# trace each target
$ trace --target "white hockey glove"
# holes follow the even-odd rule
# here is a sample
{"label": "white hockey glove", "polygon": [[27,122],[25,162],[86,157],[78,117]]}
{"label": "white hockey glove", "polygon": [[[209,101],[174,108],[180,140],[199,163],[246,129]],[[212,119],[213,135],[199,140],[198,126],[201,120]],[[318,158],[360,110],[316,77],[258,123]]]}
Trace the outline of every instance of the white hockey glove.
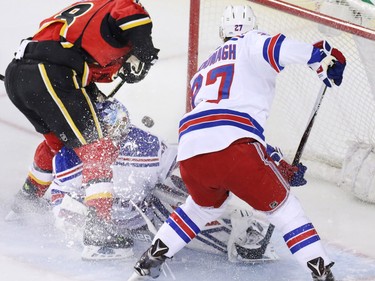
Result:
{"label": "white hockey glove", "polygon": [[291,186],[302,186],[306,184],[307,182],[304,176],[307,169],[308,168],[301,163],[296,164],[298,165],[291,165],[283,159],[283,155],[280,149],[280,148],[267,145],[267,154],[271,157],[275,164],[276,164],[277,168],[283,177],[290,185]]}
{"label": "white hockey glove", "polygon": [[343,74],[346,64],[346,60],[344,55],[337,49],[331,47],[327,41],[323,40],[315,43],[311,59],[308,63],[310,67],[316,72],[320,80],[322,80],[328,87],[332,87],[334,85],[338,86],[341,85],[343,78]]}

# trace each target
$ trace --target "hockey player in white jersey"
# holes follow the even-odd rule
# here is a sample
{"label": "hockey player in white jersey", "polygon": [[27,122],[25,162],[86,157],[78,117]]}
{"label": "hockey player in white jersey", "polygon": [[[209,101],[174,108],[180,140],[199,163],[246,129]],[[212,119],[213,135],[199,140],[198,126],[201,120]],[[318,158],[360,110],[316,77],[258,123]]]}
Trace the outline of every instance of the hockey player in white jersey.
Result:
{"label": "hockey player in white jersey", "polygon": [[232,192],[255,209],[263,212],[282,235],[292,254],[305,270],[311,273],[313,280],[334,281],[331,269],[333,262],[327,254],[311,221],[306,216],[297,198],[290,193],[290,184],[281,175],[275,163],[266,153],[266,142],[263,132],[275,93],[275,85],[277,74],[290,64],[300,64],[310,68],[328,87],[341,85],[346,62],[343,54],[324,41],[314,45],[293,40],[281,34],[273,36],[256,30],[256,19],[250,6],[228,6],[224,12],[220,34],[225,43],[217,48],[201,66],[191,81],[192,105],[193,110],[185,115],[180,122],[179,132],[178,159],[182,178],[190,194],[185,203],[178,207],[161,227],[155,236],[152,244],[135,265],[133,274],[129,280],[146,280],[159,277],[161,267],[166,260],[172,257],[198,235],[207,223],[223,214]]}
{"label": "hockey player in white jersey", "polygon": [[113,259],[127,257],[132,254],[133,239],[131,235],[132,231],[141,229],[146,223],[136,208],[140,208],[151,218],[151,209],[146,207],[146,199],[152,192],[156,184],[164,181],[170,173],[176,162],[176,148],[168,145],[157,137],[131,124],[127,110],[120,102],[114,99],[96,104],[101,120],[108,132],[119,148],[119,155],[112,167],[114,187],[113,194],[115,199],[111,212],[111,222],[101,223],[96,217],[95,211],[85,206],[84,202],[90,195],[82,184],[82,163],[74,151],[65,147],[57,153],[53,160],[53,169],[54,179],[50,187],[51,199],[54,214],[56,218],[56,224],[60,229],[67,231],[73,227],[72,231],[83,230],[83,241],[84,247],[82,255],[82,259]]}
{"label": "hockey player in white jersey", "polygon": [[[120,146],[119,156],[113,167],[114,192],[115,200],[111,213],[112,219],[111,223],[98,224],[95,215],[84,203],[85,190],[82,184],[82,164],[74,151],[65,147],[55,156],[53,163],[54,179],[50,189],[53,210],[56,226],[72,238],[83,240],[83,247],[82,258],[87,260],[118,259],[129,257],[132,253],[133,239],[151,242],[156,231],[174,210],[179,205],[185,201],[188,195],[185,186],[179,176],[179,171],[175,161],[177,152],[175,147],[166,144],[157,137],[130,124],[129,118],[125,107],[116,100],[112,101],[108,100],[97,105],[103,122],[107,125],[108,130]],[[262,214],[250,208],[241,209],[229,208],[220,218],[208,224],[206,228],[193,243],[188,244],[190,248],[211,253],[228,255],[229,260],[233,262],[253,262],[271,260],[278,258],[270,242],[274,227]],[[305,169],[301,169],[297,174],[295,169],[282,160],[280,152],[269,145],[269,153],[282,164],[278,165],[286,176],[291,176],[294,185],[302,185],[306,182],[303,177]]]}

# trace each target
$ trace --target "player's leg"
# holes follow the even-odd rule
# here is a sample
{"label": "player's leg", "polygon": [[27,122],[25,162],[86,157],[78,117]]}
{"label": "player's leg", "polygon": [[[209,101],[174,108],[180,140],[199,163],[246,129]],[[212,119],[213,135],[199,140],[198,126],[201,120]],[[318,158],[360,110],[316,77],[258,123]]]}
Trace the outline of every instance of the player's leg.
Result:
{"label": "player's leg", "polygon": [[33,162],[29,169],[29,172],[23,185],[15,196],[13,204],[12,204],[10,213],[7,215],[6,220],[13,220],[22,218],[23,215],[27,213],[43,213],[49,210],[49,203],[43,197],[50,185],[53,178],[52,171],[52,159],[59,148],[62,144],[60,140],[51,133],[45,135],[45,140],[39,144],[35,152]]}
{"label": "player's leg", "polygon": [[283,205],[273,212],[268,214],[269,220],[276,226],[283,236],[284,240],[290,251],[304,269],[311,271],[313,280],[334,281],[334,278],[330,268],[334,264],[326,252],[321,242],[317,231],[309,218],[307,218],[297,198],[294,195],[290,194]]}
{"label": "player's leg", "polygon": [[[6,219],[13,219],[19,216],[22,212],[39,211],[46,209],[42,205],[38,207],[38,203],[34,204],[34,208],[27,208],[27,203],[38,202],[44,202],[37,199],[43,196],[49,185],[52,179],[52,161],[53,155],[62,147],[62,142],[54,135],[38,113],[40,111],[44,110],[48,112],[50,110],[49,105],[42,101],[36,93],[44,93],[45,89],[40,77],[37,64],[24,64],[17,60],[13,60],[7,69],[7,75],[5,80],[5,84],[8,96],[15,106],[21,111],[34,127],[36,131],[44,135],[45,139],[36,149],[34,156],[33,162],[30,168],[24,184],[21,189],[17,194],[10,214]],[[20,207],[25,203],[24,208]],[[37,100],[33,100],[35,96]]]}
{"label": "player's leg", "polygon": [[[59,97],[58,102],[51,101],[51,107],[56,108],[53,118],[49,113],[39,112],[48,123],[49,128],[59,136],[67,147],[73,148],[82,162],[82,183],[85,189],[85,203],[89,209],[84,231],[84,250],[81,258],[92,259],[100,249],[117,248],[128,249],[131,255],[132,240],[125,237],[118,237],[114,235],[107,235],[104,230],[112,231],[111,211],[113,202],[113,186],[111,165],[117,157],[118,149],[112,140],[106,137],[95,106],[98,90],[94,84],[86,86],[80,84],[84,79],[68,68],[64,68],[53,65],[44,65],[43,82],[47,81],[46,86],[51,97]],[[53,87],[64,82],[64,87]],[[58,119],[58,123],[50,121]]]}
{"label": "player's leg", "polygon": [[[240,209],[237,205],[230,204],[223,214],[216,220],[208,223],[203,230],[199,233],[197,238],[188,243],[187,247],[202,252],[227,255],[230,262],[253,262],[274,260],[278,258],[270,241],[273,233],[274,226],[270,224],[265,215],[257,211],[250,207],[242,206]],[[164,222],[174,210],[175,206],[179,206],[186,201],[188,194],[186,187],[181,178],[179,169],[177,167],[173,172],[171,176],[162,183],[157,185],[153,193],[154,198],[152,202],[154,211],[158,219],[162,218],[161,222]]]}
{"label": "player's leg", "polygon": [[83,204],[85,194],[82,185],[82,162],[72,148],[63,147],[55,156],[53,159],[53,172],[54,178],[50,186],[51,202],[52,210],[55,217],[55,226],[65,232],[72,232],[76,229],[80,229],[81,233],[85,223],[85,216],[87,213],[87,208]]}
{"label": "player's leg", "polygon": [[[273,213],[272,221],[275,226],[280,229],[285,237],[292,239],[286,241],[292,252],[299,252],[296,257],[306,270],[310,268],[314,274],[328,280],[332,274],[330,270],[331,262],[326,254],[318,236],[310,221],[305,216],[301,206],[297,204],[289,196],[289,186],[267,155],[264,148],[258,143],[247,140],[240,140],[224,150],[219,152],[201,155],[180,162],[181,174],[193,199],[191,200],[197,208],[183,208],[168,219],[169,223],[164,224],[156,236],[153,245],[142,257],[135,267],[137,275],[152,275],[155,270],[157,275],[161,264],[185,245],[192,238],[196,236],[207,221],[206,212],[214,215],[227,198],[225,190],[227,188],[255,208],[264,212]],[[308,242],[298,243],[302,237],[298,235],[304,233],[305,227],[309,227],[306,233]],[[288,211],[293,206],[295,213],[292,217],[290,213],[282,213],[283,205]],[[312,269],[318,265],[322,266],[320,271]],[[294,234],[296,230],[298,237],[288,237]],[[296,249],[290,242],[299,244]],[[277,215],[279,211],[283,221]],[[325,264],[321,263],[324,258]]]}
{"label": "player's leg", "polygon": [[[255,208],[266,213],[270,221],[283,236],[286,244],[293,255],[305,270],[312,272],[314,276],[321,278],[321,280],[334,280],[330,268],[333,263],[325,251],[319,236],[310,219],[306,217],[304,211],[296,198],[289,193],[289,185],[281,175],[272,161],[266,153],[265,148],[257,142],[253,142],[250,144],[240,144],[233,146],[230,152],[231,157],[237,159],[237,163],[233,162],[233,167],[232,178],[226,183],[235,194],[243,200]],[[230,162],[230,156],[225,160]]]}
{"label": "player's leg", "polygon": [[[205,185],[214,177],[218,181],[223,180],[222,175],[218,174],[212,175],[211,173],[210,163],[205,161],[202,155],[180,162],[180,168],[182,177],[190,193],[194,196],[197,194],[192,190],[198,189],[204,190],[202,196],[208,197],[212,201],[208,205],[195,203],[197,202],[189,195],[186,202],[179,206],[174,211],[163,224],[155,236],[152,245],[142,256],[135,266],[135,271],[132,278],[143,276],[150,276],[154,278],[160,275],[161,266],[167,258],[170,258],[184,247],[200,233],[208,223],[214,221],[225,212],[229,194],[225,189],[219,188],[212,188]],[[203,172],[208,172],[202,177],[191,176],[191,171],[187,171],[185,164],[188,162],[201,165],[206,166]]]}
{"label": "player's leg", "polygon": [[[28,104],[28,108],[23,108],[26,113],[30,111],[29,120],[39,120],[38,126],[33,123],[37,131],[43,134],[53,132],[67,147],[76,148],[76,152],[83,164],[83,184],[87,188],[85,201],[90,207],[94,216],[87,217],[90,223],[96,218],[100,225],[109,223],[110,213],[112,205],[112,194],[111,169],[110,165],[116,158],[117,148],[109,139],[105,139],[101,125],[94,105],[97,94],[97,87],[83,85],[85,80],[79,74],[68,67],[50,64],[19,64],[17,61],[10,71],[18,72],[13,77],[23,77],[22,83],[12,83],[11,91],[7,91],[13,102],[17,105],[23,105]],[[95,243],[95,238],[92,243],[96,246],[101,243]],[[19,99],[24,100],[19,103]]]}
{"label": "player's leg", "polygon": [[195,238],[206,225],[207,223],[215,220],[225,212],[226,208],[226,204],[225,202],[217,208],[212,208],[202,207],[196,204],[192,198],[189,195],[186,202],[179,206],[174,211],[164,223],[158,231],[153,240],[152,246],[144,253],[134,267],[135,271],[133,278],[140,276],[150,276],[153,278],[157,278],[161,272],[161,267],[167,258],[170,258],[188,244],[191,240]]}

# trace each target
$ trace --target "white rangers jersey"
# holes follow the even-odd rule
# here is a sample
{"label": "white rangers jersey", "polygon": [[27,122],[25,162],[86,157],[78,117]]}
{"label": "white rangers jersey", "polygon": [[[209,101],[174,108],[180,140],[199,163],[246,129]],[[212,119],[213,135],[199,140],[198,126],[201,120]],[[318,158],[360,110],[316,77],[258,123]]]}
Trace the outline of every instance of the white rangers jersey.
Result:
{"label": "white rangers jersey", "polygon": [[272,36],[255,30],[231,39],[215,50],[211,55],[201,66],[191,81],[192,106],[193,110],[185,115],[180,122],[179,133],[178,160],[183,160],[201,154],[218,151],[227,147],[235,140],[247,137],[255,139],[265,146],[264,128],[275,94],[276,75],[288,64],[310,64],[321,61],[321,51],[312,45],[292,40],[281,34]]}

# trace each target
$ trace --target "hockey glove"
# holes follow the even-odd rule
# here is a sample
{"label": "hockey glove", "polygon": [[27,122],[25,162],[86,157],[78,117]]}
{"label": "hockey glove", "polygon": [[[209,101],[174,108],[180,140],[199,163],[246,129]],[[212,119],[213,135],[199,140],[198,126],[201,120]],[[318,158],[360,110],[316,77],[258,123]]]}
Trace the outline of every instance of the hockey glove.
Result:
{"label": "hockey glove", "polygon": [[302,186],[306,184],[307,182],[304,176],[307,169],[308,168],[301,163],[296,164],[298,165],[292,166],[293,167],[297,168],[297,170],[292,177],[289,183],[290,183],[291,186]]}
{"label": "hockey glove", "polygon": [[151,67],[155,64],[158,59],[158,53],[160,50],[151,46],[145,45],[148,47],[134,47],[132,54],[125,62],[122,68],[119,73],[119,75],[125,82],[130,84],[139,82],[145,78],[149,71]]}
{"label": "hockey glove", "polygon": [[267,145],[267,153],[272,159],[276,165],[280,173],[283,177],[290,185],[291,186],[302,186],[306,184],[308,182],[304,179],[304,175],[307,169],[308,168],[301,163],[296,164],[298,165],[291,165],[284,160],[283,159],[283,155],[280,149],[276,147],[273,147],[269,145]]}
{"label": "hockey glove", "polygon": [[119,75],[125,82],[130,84],[137,83],[144,79],[147,75],[153,63],[140,61],[138,58],[133,55],[131,55],[126,61],[123,66],[119,73]]}
{"label": "hockey glove", "polygon": [[311,58],[308,63],[311,68],[317,72],[319,78],[329,87],[332,87],[334,83],[337,86],[341,85],[343,78],[343,74],[346,64],[346,60],[343,54],[337,49],[331,47],[327,41],[320,41],[315,43]]}

